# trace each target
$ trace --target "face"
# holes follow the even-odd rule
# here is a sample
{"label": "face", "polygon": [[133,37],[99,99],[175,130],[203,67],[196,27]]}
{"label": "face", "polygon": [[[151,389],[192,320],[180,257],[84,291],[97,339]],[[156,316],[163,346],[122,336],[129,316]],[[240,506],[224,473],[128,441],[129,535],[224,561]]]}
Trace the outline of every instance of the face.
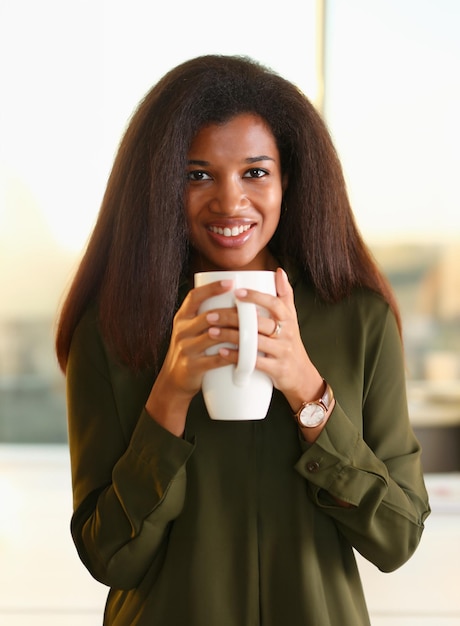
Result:
{"label": "face", "polygon": [[252,114],[241,114],[222,124],[213,124],[203,127],[193,139],[188,157],[186,208],[190,239],[193,250],[193,264],[195,270],[213,270],[217,269],[238,270],[256,270],[273,269],[276,264],[268,249],[268,245],[278,225],[284,184],[281,170],[280,157],[274,136],[262,118]]}

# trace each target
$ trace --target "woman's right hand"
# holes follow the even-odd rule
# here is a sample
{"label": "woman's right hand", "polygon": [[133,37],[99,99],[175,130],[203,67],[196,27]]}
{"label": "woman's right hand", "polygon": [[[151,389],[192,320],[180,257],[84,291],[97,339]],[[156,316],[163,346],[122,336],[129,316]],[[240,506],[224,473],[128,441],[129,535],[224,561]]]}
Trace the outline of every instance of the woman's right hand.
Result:
{"label": "woman's right hand", "polygon": [[146,404],[146,410],[159,424],[177,436],[183,435],[188,407],[193,397],[201,388],[203,375],[207,370],[228,365],[230,361],[219,353],[211,356],[205,354],[205,350],[217,342],[235,341],[238,323],[236,309],[228,309],[198,314],[199,307],[207,299],[230,290],[233,285],[232,281],[220,281],[192,289],[187,295],[174,318],[169,348],[162,366],[153,386]]}

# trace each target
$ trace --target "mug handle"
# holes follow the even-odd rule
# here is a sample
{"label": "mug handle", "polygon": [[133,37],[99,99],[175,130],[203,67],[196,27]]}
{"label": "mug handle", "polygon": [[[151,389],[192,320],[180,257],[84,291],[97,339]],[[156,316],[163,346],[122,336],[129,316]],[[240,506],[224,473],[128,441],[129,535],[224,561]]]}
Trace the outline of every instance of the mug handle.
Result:
{"label": "mug handle", "polygon": [[258,328],[257,309],[255,304],[237,300],[236,305],[238,313],[239,325],[239,345],[238,362],[233,372],[233,380],[234,384],[241,387],[245,386],[249,383],[250,377],[255,367],[258,350]]}

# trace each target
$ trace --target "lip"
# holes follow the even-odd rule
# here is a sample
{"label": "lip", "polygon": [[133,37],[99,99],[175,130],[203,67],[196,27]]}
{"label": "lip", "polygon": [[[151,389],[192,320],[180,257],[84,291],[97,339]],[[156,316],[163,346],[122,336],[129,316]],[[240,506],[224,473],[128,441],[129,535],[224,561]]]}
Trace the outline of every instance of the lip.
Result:
{"label": "lip", "polygon": [[252,221],[239,221],[212,222],[212,224],[208,224],[206,228],[209,235],[212,240],[219,245],[226,248],[238,247],[243,245],[252,237],[256,223]]}

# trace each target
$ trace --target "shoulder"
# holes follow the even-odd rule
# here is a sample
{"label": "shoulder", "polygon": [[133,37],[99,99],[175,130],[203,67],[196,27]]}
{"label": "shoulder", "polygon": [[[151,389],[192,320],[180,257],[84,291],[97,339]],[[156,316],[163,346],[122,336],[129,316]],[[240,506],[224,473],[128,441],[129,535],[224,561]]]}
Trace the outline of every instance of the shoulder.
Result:
{"label": "shoulder", "polygon": [[85,311],[79,321],[76,327],[72,338],[71,349],[76,345],[80,345],[82,343],[97,342],[102,341],[97,307],[95,304],[91,304]]}
{"label": "shoulder", "polygon": [[387,316],[392,315],[390,305],[382,295],[367,288],[355,288],[349,296],[345,298],[340,304],[346,309],[350,309],[354,314],[359,315],[361,319],[369,319],[372,321],[379,319],[385,320]]}
{"label": "shoulder", "polygon": [[296,267],[290,267],[288,273],[289,280],[293,288],[296,301],[300,306],[307,306],[316,310],[322,314],[333,314],[342,315],[347,313],[350,315],[386,317],[391,310],[389,302],[380,294],[366,287],[355,287],[347,296],[340,300],[335,302],[328,302],[321,298],[305,275]]}
{"label": "shoulder", "polygon": [[364,355],[366,360],[373,360],[385,350],[394,357],[402,351],[402,339],[396,318],[390,305],[383,296],[367,288],[356,288],[349,296],[338,303],[333,305],[321,305],[320,313],[324,318],[328,316],[324,308],[329,309],[330,328],[334,328],[337,335],[341,335],[341,341],[346,343]]}
{"label": "shoulder", "polygon": [[91,304],[86,310],[79,321],[75,329],[70,346],[68,365],[68,369],[90,364],[100,370],[107,369],[107,350],[101,333],[97,307],[95,304]]}
{"label": "shoulder", "polygon": [[323,327],[328,327],[335,333],[345,333],[370,340],[375,339],[391,329],[391,333],[399,337],[399,333],[397,321],[389,303],[382,295],[367,288],[355,288],[348,296],[337,302],[326,302],[320,298],[308,281],[301,279],[296,281],[294,288],[294,294],[296,306],[300,323],[313,324]]}
{"label": "shoulder", "polygon": [[325,305],[331,307],[334,315],[337,318],[343,319],[349,328],[353,328],[355,332],[359,332],[369,337],[382,334],[389,322],[396,330],[397,326],[395,317],[387,300],[381,295],[367,288],[355,288],[350,295],[339,302],[331,305]]}
{"label": "shoulder", "polygon": [[380,294],[366,288],[360,288],[354,290],[350,296],[343,301],[342,308],[347,313],[350,326],[353,326],[355,333],[363,336],[369,346],[379,347],[384,341],[387,345],[392,344],[394,348],[399,350],[402,344],[402,338],[396,317],[388,301]]}
{"label": "shoulder", "polygon": [[290,259],[286,259],[284,268],[287,273],[296,298],[308,301],[320,309],[327,310],[345,310],[347,309],[366,312],[377,312],[384,315],[390,308],[388,301],[380,294],[366,287],[355,287],[348,296],[337,302],[326,302],[317,294],[313,286],[306,275],[297,264]]}

